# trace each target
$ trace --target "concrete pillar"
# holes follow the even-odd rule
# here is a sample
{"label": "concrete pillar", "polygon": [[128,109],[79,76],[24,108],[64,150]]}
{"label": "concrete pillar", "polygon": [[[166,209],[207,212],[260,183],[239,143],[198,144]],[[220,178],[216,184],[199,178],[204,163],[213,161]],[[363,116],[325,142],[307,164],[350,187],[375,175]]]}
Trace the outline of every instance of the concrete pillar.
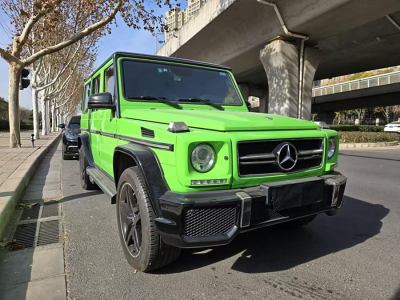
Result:
{"label": "concrete pillar", "polygon": [[[268,113],[298,117],[299,103],[299,48],[296,44],[278,39],[270,42],[260,52],[260,58],[267,76],[269,89],[268,96]],[[302,118],[311,120],[312,84],[315,72],[320,60],[320,56],[315,49],[306,49],[304,55],[304,78],[303,76],[302,102],[300,114]]]}

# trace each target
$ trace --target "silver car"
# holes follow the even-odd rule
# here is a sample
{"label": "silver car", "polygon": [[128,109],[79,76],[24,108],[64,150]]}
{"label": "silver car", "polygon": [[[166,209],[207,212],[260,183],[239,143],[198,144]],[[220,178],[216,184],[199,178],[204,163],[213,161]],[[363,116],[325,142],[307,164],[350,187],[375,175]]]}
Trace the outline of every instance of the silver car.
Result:
{"label": "silver car", "polygon": [[400,133],[400,121],[395,121],[397,122],[388,123],[390,124],[385,125],[384,130],[386,132],[395,132]]}

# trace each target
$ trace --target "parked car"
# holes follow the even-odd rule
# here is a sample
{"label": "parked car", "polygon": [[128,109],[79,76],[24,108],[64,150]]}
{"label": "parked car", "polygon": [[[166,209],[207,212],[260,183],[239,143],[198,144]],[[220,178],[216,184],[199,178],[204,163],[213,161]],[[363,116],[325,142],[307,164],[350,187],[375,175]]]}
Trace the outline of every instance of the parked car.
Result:
{"label": "parked car", "polygon": [[63,158],[64,160],[78,157],[79,153],[78,148],[78,136],[80,133],[80,123],[81,117],[79,116],[73,116],[66,127],[65,124],[59,124],[59,127],[63,129],[62,138],[62,152]]}
{"label": "parked car", "polygon": [[181,248],[211,247],[228,244],[240,233],[288,221],[294,226],[302,226],[310,222],[320,213],[334,214],[342,205],[346,177],[335,171],[338,157],[338,135],[336,131],[321,128],[313,122],[281,116],[249,112],[229,67],[177,58],[123,53],[115,53],[85,80],[79,141],[80,176],[82,187],[86,189],[101,188],[116,206],[119,237],[127,261],[137,270],[147,272],[160,268],[177,259]]}
{"label": "parked car", "polygon": [[400,134],[400,121],[396,121],[391,123],[390,123],[386,125],[385,124],[384,131],[387,132],[395,132]]}

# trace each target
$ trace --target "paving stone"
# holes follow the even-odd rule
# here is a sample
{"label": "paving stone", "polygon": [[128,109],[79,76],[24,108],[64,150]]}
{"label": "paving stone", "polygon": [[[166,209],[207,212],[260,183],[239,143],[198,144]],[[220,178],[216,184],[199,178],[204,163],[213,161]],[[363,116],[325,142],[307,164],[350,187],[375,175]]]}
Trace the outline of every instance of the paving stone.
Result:
{"label": "paving stone", "polygon": [[0,299],[7,300],[16,300],[20,299],[33,300],[63,300],[67,299],[66,292],[66,284],[64,275],[59,275],[61,276],[52,277],[30,282],[28,283],[20,284],[6,290],[0,290]]}
{"label": "paving stone", "polygon": [[30,184],[26,190],[26,193],[28,193],[40,191],[50,191],[61,190],[61,184],[59,183],[50,183],[45,185],[39,184],[34,184],[36,185]]}
{"label": "paving stone", "polygon": [[64,261],[62,244],[55,246],[36,247],[35,249],[27,249],[8,253],[2,260],[0,266],[0,289],[6,289],[12,286],[30,281],[56,276],[64,274]]}

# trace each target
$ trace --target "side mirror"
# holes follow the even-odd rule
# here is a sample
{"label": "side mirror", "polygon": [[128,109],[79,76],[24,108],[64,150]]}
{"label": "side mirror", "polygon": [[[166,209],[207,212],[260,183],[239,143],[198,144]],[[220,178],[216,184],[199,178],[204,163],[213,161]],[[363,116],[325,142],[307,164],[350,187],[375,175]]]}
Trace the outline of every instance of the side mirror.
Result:
{"label": "side mirror", "polygon": [[110,93],[106,92],[107,93],[100,93],[92,95],[89,98],[88,104],[88,108],[92,109],[93,108],[97,109],[106,108],[111,109],[109,108],[114,108],[114,104],[113,101],[112,96]]}
{"label": "side mirror", "polygon": [[58,125],[58,128],[63,129],[65,128],[65,124],[63,123],[62,123]]}

